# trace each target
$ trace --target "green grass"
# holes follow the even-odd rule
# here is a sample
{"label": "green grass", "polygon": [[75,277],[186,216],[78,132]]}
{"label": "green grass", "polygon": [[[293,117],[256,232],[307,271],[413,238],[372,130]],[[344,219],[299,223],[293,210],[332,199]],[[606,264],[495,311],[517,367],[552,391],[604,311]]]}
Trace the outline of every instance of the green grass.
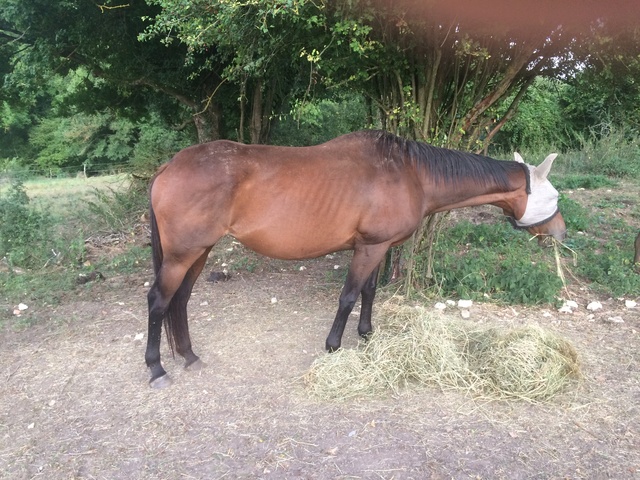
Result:
{"label": "green grass", "polygon": [[[104,272],[129,272],[148,264],[150,256],[147,247],[126,248],[120,255],[104,258],[98,255],[89,266],[85,266],[86,255],[85,238],[106,233],[131,232],[133,222],[139,221],[140,215],[130,213],[139,210],[141,204],[146,204],[146,197],[138,189],[131,195],[127,194],[129,183],[127,177],[119,175],[92,178],[40,179],[6,182],[0,187],[0,258],[2,262],[0,270],[0,303],[6,307],[5,312],[10,312],[17,303],[36,304],[40,306],[55,305],[68,293],[80,288],[76,282],[79,274],[98,269]],[[26,318],[34,319],[32,314],[23,315],[21,322]]]}
{"label": "green grass", "polygon": [[124,175],[111,175],[106,176],[83,178],[42,178],[27,180],[24,184],[26,193],[35,205],[42,206],[47,205],[54,217],[63,221],[68,218],[75,216],[86,208],[87,202],[94,199],[96,191],[101,192],[111,190],[120,191],[128,187],[128,177]]}

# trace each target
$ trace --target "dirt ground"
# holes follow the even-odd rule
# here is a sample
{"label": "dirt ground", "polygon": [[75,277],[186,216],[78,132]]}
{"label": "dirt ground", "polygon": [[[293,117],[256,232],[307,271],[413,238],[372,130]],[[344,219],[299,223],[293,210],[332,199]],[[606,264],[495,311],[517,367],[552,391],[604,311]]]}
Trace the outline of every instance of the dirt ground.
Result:
{"label": "dirt ground", "polygon": [[[548,404],[475,400],[457,392],[442,392],[433,386],[383,398],[327,403],[310,398],[301,379],[315,358],[321,355],[337,303],[341,275],[348,262],[348,254],[304,262],[267,262],[252,273],[235,274],[229,281],[212,284],[200,277],[190,303],[191,331],[195,350],[208,366],[199,372],[188,372],[163,349],[165,366],[175,383],[167,390],[150,390],[143,358],[146,336],[146,282],[153,280],[151,271],[108,278],[102,282],[78,287],[62,304],[48,311],[31,307],[23,315],[39,315],[50,319],[22,329],[2,329],[0,376],[0,478],[15,479],[260,479],[640,479],[640,308],[627,309],[620,299],[600,299],[605,307],[592,315],[585,307],[590,298],[576,298],[580,306],[572,315],[553,310],[474,304],[469,321],[504,325],[540,324],[567,337],[579,351],[584,379]],[[342,346],[350,349],[357,345],[356,320],[352,314]],[[215,251],[205,273],[217,268]],[[460,316],[455,307],[443,315]],[[624,322],[608,320],[619,315]]]}

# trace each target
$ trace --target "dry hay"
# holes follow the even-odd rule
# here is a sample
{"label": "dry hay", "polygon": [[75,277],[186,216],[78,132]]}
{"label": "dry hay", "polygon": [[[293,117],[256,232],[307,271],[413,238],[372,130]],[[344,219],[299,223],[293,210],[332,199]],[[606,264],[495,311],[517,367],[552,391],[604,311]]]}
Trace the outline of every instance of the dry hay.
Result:
{"label": "dry hay", "polygon": [[305,376],[305,383],[311,394],[320,399],[331,400],[380,395],[390,391],[396,393],[407,386],[436,385],[443,389],[461,389],[476,397],[501,398],[516,398],[532,401],[545,401],[563,389],[580,374],[576,351],[568,341],[539,327],[530,326],[509,330],[479,326],[453,319],[439,317],[421,308],[399,306],[387,301],[381,308],[379,327],[367,342],[362,342],[357,349],[343,349],[317,359]]}

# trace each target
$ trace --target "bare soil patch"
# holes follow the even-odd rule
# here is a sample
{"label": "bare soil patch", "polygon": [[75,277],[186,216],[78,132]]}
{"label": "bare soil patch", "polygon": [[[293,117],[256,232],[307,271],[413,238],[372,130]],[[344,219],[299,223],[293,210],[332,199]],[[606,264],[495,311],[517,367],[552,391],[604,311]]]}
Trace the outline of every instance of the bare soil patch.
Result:
{"label": "bare soil patch", "polygon": [[[380,398],[325,403],[309,398],[301,379],[315,358],[324,354],[323,347],[334,313],[348,254],[306,262],[280,262],[245,260],[254,271],[233,275],[230,281],[213,284],[203,280],[210,271],[221,266],[215,251],[190,303],[191,328],[195,349],[208,366],[200,372],[188,372],[164,350],[165,366],[175,382],[171,388],[160,391],[150,390],[143,358],[146,336],[146,282],[152,279],[151,271],[108,278],[103,282],[77,288],[62,306],[28,313],[49,319],[27,328],[2,330],[0,376],[0,478],[15,479],[47,478],[128,479],[218,478],[241,479],[425,479],[638,478],[640,471],[640,310],[626,309],[619,299],[603,300],[604,308],[594,313],[586,311],[587,298],[578,299],[581,308],[569,315],[550,309],[473,305],[469,321],[511,326],[537,324],[562,334],[576,346],[581,362],[584,379],[550,403],[488,402],[429,387]],[[351,319],[342,345],[351,349],[357,344],[356,319]],[[623,324],[607,320],[616,315],[624,319]],[[444,315],[460,315],[451,308]]]}

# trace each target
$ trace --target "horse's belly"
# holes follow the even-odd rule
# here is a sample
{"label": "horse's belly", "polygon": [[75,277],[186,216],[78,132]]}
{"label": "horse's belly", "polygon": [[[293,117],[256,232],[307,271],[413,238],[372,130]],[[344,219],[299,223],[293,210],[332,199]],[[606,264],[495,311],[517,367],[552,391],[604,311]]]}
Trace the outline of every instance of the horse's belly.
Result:
{"label": "horse's belly", "polygon": [[325,228],[318,226],[314,228],[307,228],[303,225],[288,224],[290,225],[271,225],[265,228],[248,231],[230,231],[231,235],[244,245],[257,253],[274,258],[285,259],[298,259],[315,258],[329,253],[353,248],[354,233],[334,226]]}

